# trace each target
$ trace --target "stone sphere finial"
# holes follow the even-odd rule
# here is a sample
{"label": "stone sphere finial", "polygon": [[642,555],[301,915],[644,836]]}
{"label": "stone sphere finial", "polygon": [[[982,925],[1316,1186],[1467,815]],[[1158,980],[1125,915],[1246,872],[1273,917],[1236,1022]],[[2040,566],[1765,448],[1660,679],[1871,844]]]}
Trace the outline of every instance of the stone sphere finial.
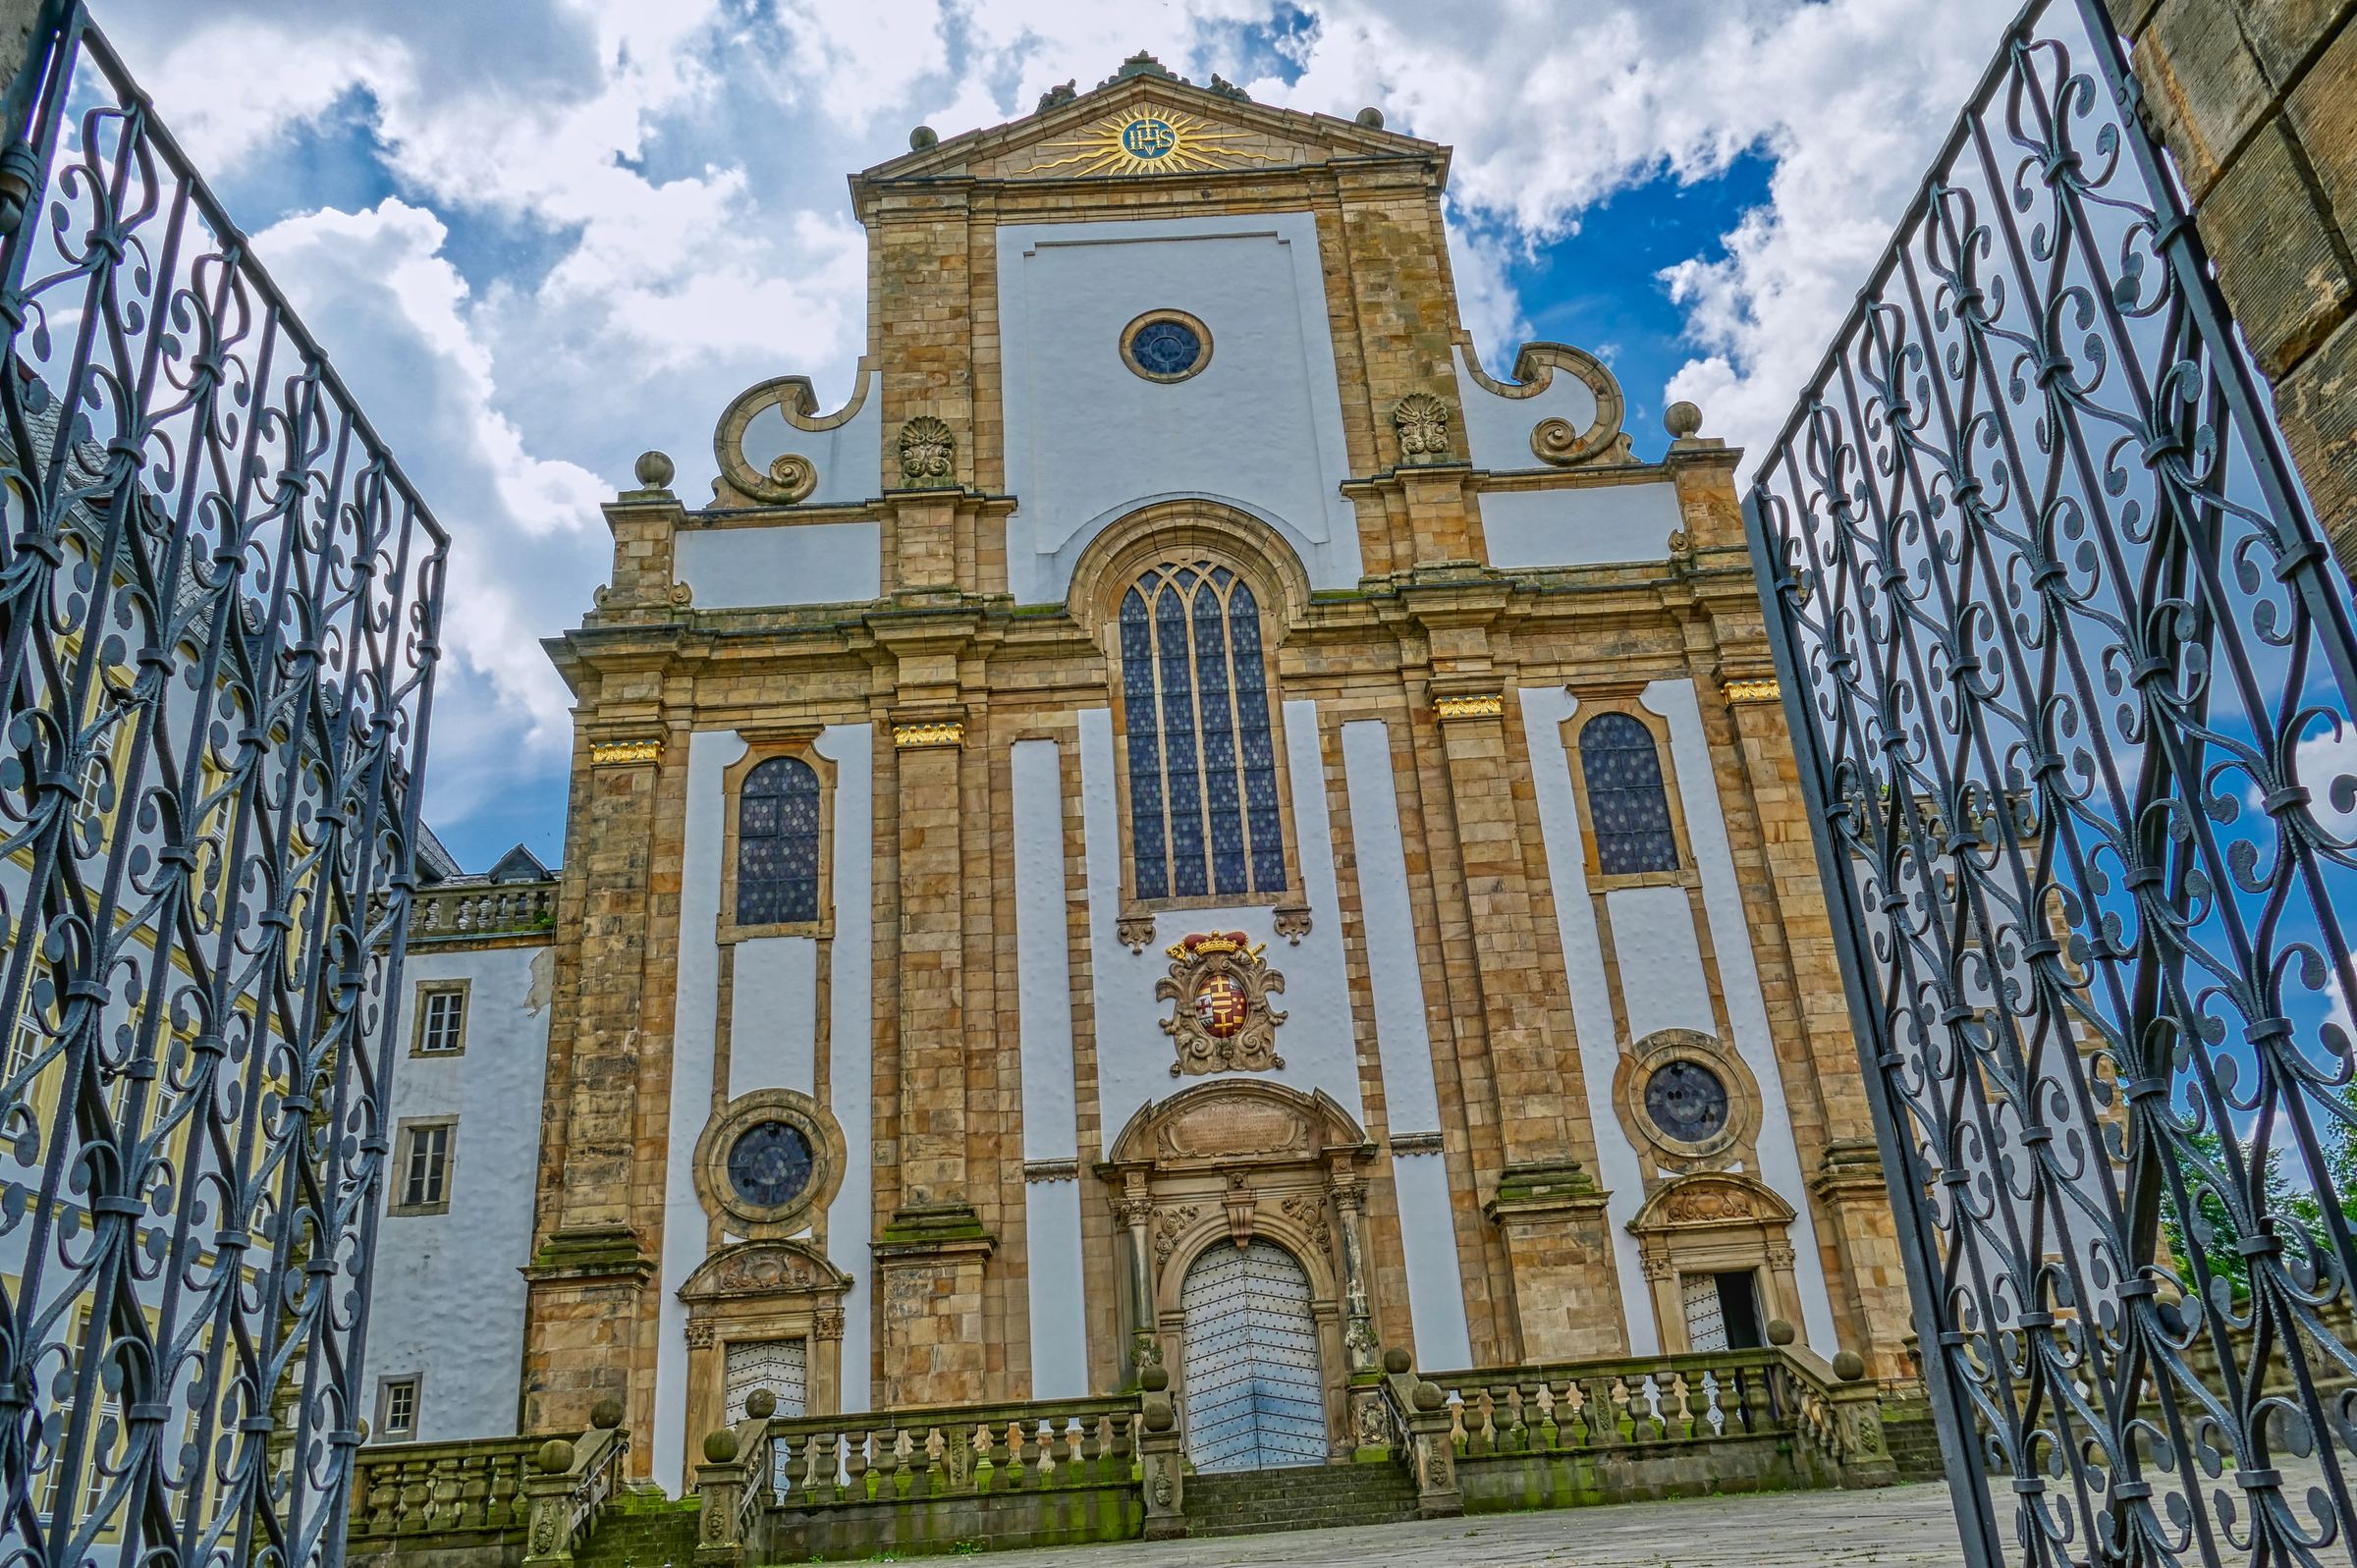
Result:
{"label": "stone sphere finial", "polygon": [[772,1390],[765,1388],[756,1388],[746,1397],[745,1408],[748,1417],[759,1420],[765,1420],[774,1416],[777,1406],[777,1397]]}
{"label": "stone sphere finial", "polygon": [[1148,1364],[1141,1370],[1139,1381],[1142,1388],[1150,1392],[1160,1392],[1169,1386],[1170,1377],[1166,1368],[1158,1364]]}
{"label": "stone sphere finial", "polygon": [[1835,1376],[1842,1381],[1858,1381],[1866,1376],[1866,1366],[1862,1357],[1854,1350],[1843,1350],[1836,1353],[1832,1362]]}
{"label": "stone sphere finial", "polygon": [[1793,1325],[1787,1321],[1779,1318],[1771,1320],[1766,1330],[1769,1342],[1776,1346],[1790,1345],[1796,1339],[1796,1332]]}
{"label": "stone sphere finial", "polygon": [[672,459],[661,451],[651,450],[641,454],[634,463],[634,473],[642,489],[663,489],[668,487],[676,473],[676,466]]}
{"label": "stone sphere finial", "polygon": [[710,1431],[703,1440],[702,1447],[706,1462],[713,1464],[727,1464],[736,1460],[740,1451],[739,1439],[733,1431],[723,1428]]}
{"label": "stone sphere finial", "polygon": [[920,151],[928,149],[938,144],[939,138],[938,134],[928,126],[919,125],[911,130],[908,138],[909,147],[913,151]]}
{"label": "stone sphere finial", "polygon": [[569,1440],[559,1438],[543,1443],[535,1457],[535,1464],[540,1473],[547,1475],[561,1475],[570,1471],[575,1460],[575,1445]]}
{"label": "stone sphere finial", "polygon": [[1406,1349],[1395,1346],[1386,1348],[1383,1354],[1383,1370],[1390,1375],[1403,1375],[1410,1371],[1412,1366],[1412,1358]]}
{"label": "stone sphere finial", "polygon": [[1416,1410],[1429,1412],[1441,1409],[1446,1401],[1446,1393],[1438,1384],[1427,1380],[1418,1383],[1412,1397]]}
{"label": "stone sphere finial", "polygon": [[1382,130],[1385,125],[1385,116],[1379,107],[1367,106],[1357,112],[1356,123],[1369,129]]}
{"label": "stone sphere finial", "polygon": [[595,1430],[608,1431],[620,1428],[626,1411],[620,1400],[609,1397],[596,1401],[590,1413],[590,1424]]}
{"label": "stone sphere finial", "polygon": [[1174,1428],[1176,1417],[1175,1406],[1171,1398],[1164,1394],[1150,1394],[1141,1400],[1140,1410],[1144,1426],[1151,1432],[1165,1432]]}
{"label": "stone sphere finial", "polygon": [[1691,402],[1681,401],[1672,404],[1665,411],[1664,420],[1665,426],[1673,439],[1686,439],[1698,433],[1702,422],[1702,414],[1698,406]]}

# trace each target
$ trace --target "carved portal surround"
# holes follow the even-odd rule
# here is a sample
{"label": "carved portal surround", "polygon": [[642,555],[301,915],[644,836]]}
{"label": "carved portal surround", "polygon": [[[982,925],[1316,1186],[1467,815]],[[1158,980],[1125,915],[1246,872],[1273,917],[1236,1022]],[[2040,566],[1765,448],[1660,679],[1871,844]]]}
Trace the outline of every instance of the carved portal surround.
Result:
{"label": "carved portal surround", "polygon": [[677,1292],[687,1309],[688,1379],[687,1429],[691,1450],[703,1434],[724,1425],[728,1346],[733,1343],[804,1340],[807,1354],[807,1411],[816,1415],[841,1410],[844,1300],[854,1281],[808,1243],[792,1240],[760,1240],[732,1245],[710,1255]]}
{"label": "carved portal surround", "polygon": [[1681,1177],[1657,1187],[1627,1226],[1636,1235],[1662,1345],[1668,1354],[1690,1350],[1680,1288],[1681,1275],[1743,1271],[1753,1274],[1763,1322],[1780,1319],[1796,1324],[1800,1318],[1794,1251],[1786,1236],[1795,1211],[1772,1191],[1749,1175],[1715,1170]]}
{"label": "carved portal surround", "polygon": [[1123,1311],[1135,1362],[1158,1361],[1170,1372],[1173,1391],[1183,1396],[1184,1324],[1181,1295],[1188,1267],[1208,1249],[1265,1240],[1283,1248],[1300,1262],[1309,1277],[1333,1453],[1347,1457],[1352,1448],[1346,1410],[1349,1373],[1377,1365],[1381,1340],[1369,1287],[1363,1167],[1377,1153],[1355,1121],[1331,1098],[1258,1080],[1220,1078],[1141,1108],[1116,1139],[1110,1160],[1096,1167],[1109,1186],[1119,1233],[1126,1237],[1127,1285]]}

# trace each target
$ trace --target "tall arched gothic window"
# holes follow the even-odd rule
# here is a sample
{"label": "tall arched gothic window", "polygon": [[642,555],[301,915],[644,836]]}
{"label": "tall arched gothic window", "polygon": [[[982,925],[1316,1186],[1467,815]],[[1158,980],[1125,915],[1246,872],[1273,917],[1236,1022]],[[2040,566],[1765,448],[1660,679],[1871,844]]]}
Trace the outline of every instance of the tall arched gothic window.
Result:
{"label": "tall arched gothic window", "polygon": [[1652,732],[1639,721],[1626,713],[1605,712],[1590,720],[1580,730],[1579,747],[1600,874],[1615,875],[1677,870],[1678,858],[1657,744]]}
{"label": "tall arched gothic window", "polygon": [[797,758],[779,757],[759,763],[743,781],[739,803],[735,923],[747,927],[818,920],[821,782],[813,768]]}
{"label": "tall arched gothic window", "polygon": [[1275,761],[1256,603],[1248,586],[1227,568],[1200,562],[1148,569],[1125,594],[1122,605],[1121,635],[1136,896],[1145,899],[1276,892],[1287,887]]}

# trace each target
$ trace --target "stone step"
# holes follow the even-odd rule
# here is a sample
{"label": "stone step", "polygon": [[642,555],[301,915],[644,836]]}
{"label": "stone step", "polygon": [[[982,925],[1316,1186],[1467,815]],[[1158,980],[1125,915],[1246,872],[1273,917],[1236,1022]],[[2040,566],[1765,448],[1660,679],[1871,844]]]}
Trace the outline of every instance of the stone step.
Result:
{"label": "stone step", "polygon": [[1413,1482],[1396,1465],[1354,1464],[1201,1475],[1188,1478],[1183,1497],[1189,1536],[1205,1538],[1410,1521],[1418,1516]]}

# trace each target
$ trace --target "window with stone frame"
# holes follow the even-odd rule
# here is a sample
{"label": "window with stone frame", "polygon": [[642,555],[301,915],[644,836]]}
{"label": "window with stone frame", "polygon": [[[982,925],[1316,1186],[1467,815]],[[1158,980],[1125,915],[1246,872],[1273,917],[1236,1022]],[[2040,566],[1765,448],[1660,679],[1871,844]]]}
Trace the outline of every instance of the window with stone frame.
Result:
{"label": "window with stone frame", "polygon": [[1581,728],[1577,741],[1600,873],[1607,876],[1677,871],[1680,864],[1657,740],[1646,726],[1628,714],[1610,711],[1598,714]]}
{"label": "window with stone frame", "polygon": [[1280,893],[1288,888],[1277,765],[1257,603],[1250,586],[1227,567],[1201,561],[1149,568],[1127,589],[1121,604],[1120,629],[1135,897],[1143,901]]}
{"label": "window with stone frame", "polygon": [[821,782],[814,768],[797,757],[774,757],[760,763],[743,781],[738,804],[734,922],[740,926],[764,926],[816,921],[819,916],[821,830]]}

